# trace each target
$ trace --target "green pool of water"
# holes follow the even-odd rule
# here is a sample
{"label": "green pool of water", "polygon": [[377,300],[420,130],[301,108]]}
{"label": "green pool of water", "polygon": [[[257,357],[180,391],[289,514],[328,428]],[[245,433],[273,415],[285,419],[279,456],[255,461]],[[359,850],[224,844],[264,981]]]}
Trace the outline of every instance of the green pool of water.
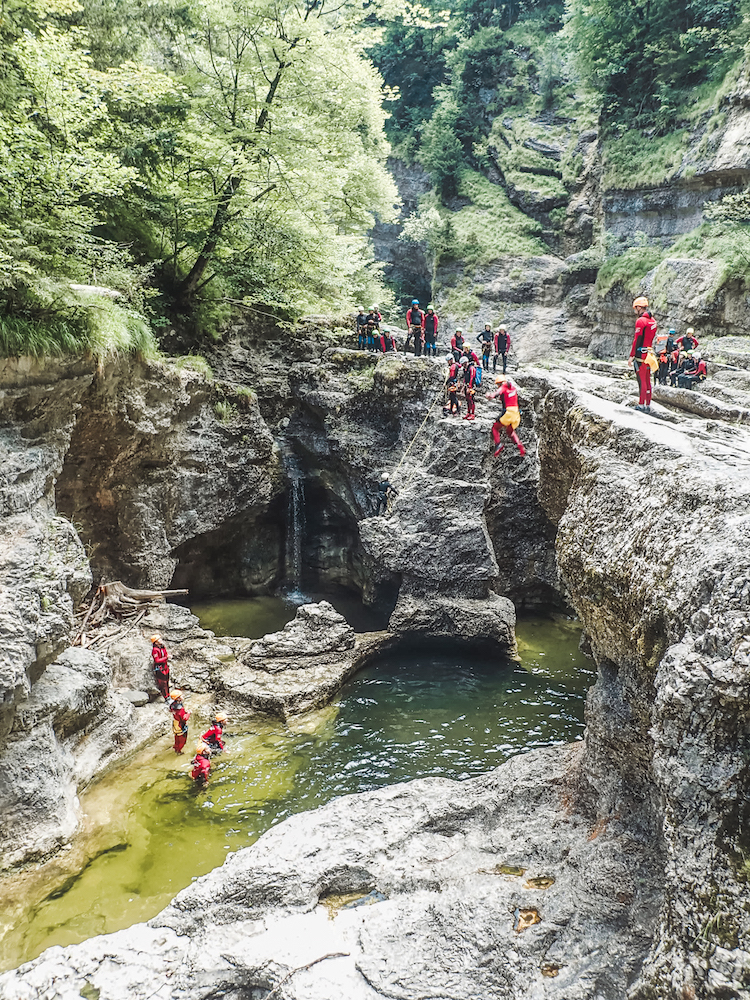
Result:
{"label": "green pool of water", "polygon": [[[153,917],[184,885],[222,863],[228,852],[250,845],[273,824],[294,813],[320,805],[336,796],[428,775],[463,778],[481,773],[527,749],[571,741],[583,734],[583,696],[593,680],[592,666],[578,651],[579,631],[574,621],[560,618],[522,621],[517,628],[521,663],[480,660],[465,654],[403,653],[386,657],[351,680],[334,706],[290,725],[258,719],[228,725],[230,754],[215,760],[210,788],[199,793],[188,778],[189,760],[173,755],[165,712],[165,736],[102,778],[81,796],[84,830],[71,850],[46,865],[0,884],[0,951],[2,968],[12,968],[54,944],[69,944]],[[189,748],[201,730],[200,706],[195,707]]]}

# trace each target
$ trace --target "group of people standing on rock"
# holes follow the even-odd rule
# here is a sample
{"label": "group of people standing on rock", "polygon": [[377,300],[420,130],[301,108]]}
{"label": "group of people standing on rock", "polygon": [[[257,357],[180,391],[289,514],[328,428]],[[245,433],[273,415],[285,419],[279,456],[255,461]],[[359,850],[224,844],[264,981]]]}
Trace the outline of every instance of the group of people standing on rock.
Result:
{"label": "group of people standing on rock", "polygon": [[[485,371],[489,369],[491,363],[493,373],[497,371],[498,362],[502,360],[502,372],[506,373],[511,339],[506,327],[501,325],[494,331],[488,322],[476,339],[479,344],[479,355],[467,344],[462,328],[457,328],[450,341],[450,350],[455,360],[459,362],[464,354],[472,356],[476,364],[480,363]],[[413,299],[406,313],[407,334],[403,349],[405,354],[412,347],[414,356],[437,357],[438,346],[437,342],[439,318],[433,306],[429,304],[425,311],[421,310],[419,299]],[[367,313],[363,306],[357,306],[356,327],[358,348],[376,353],[398,352],[395,335],[382,321],[382,317],[377,304],[373,304]]]}
{"label": "group of people standing on rock", "polygon": [[[160,634],[151,635],[152,650],[151,652],[155,684],[172,716],[172,725],[174,740],[173,749],[176,754],[182,755],[188,738],[188,725],[190,714],[185,707],[182,691],[177,689],[170,690],[169,654]],[[202,736],[195,747],[195,754],[191,762],[192,766],[191,777],[198,787],[204,788],[209,784],[211,765],[211,757],[220,754],[226,750],[223,733],[227,720],[227,713],[217,712],[213,717],[211,726]]]}
{"label": "group of people standing on rock", "polygon": [[[476,354],[469,348],[467,352],[455,357],[450,365],[446,378],[447,403],[444,407],[444,414],[461,416],[460,398],[462,395],[466,403],[467,413],[463,416],[464,420],[473,421],[476,417],[476,401],[477,389],[482,385],[482,371]],[[505,429],[506,434],[517,447],[521,457],[525,456],[525,449],[516,432],[520,422],[520,410],[517,390],[509,377],[494,379],[497,389],[485,395],[487,399],[500,399],[502,409],[492,427],[492,433],[495,444],[494,457],[498,457],[505,446],[501,441],[501,429]]]}
{"label": "group of people standing on rock", "polygon": [[666,385],[668,379],[671,386],[691,389],[707,377],[707,367],[698,348],[698,341],[692,328],[688,328],[683,336],[677,336],[677,330],[671,329],[667,335],[659,335],[657,323],[650,310],[648,299],[644,296],[639,296],[633,302],[633,308],[636,313],[635,333],[628,362],[633,368],[639,383],[639,400],[636,409],[649,414],[652,395],[652,377],[656,377],[661,385]]}

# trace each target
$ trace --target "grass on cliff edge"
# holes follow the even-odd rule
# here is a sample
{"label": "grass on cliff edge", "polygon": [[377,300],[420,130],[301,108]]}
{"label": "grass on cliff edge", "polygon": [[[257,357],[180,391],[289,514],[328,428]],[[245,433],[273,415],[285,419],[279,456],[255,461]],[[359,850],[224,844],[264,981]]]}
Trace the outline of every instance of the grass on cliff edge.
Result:
{"label": "grass on cliff edge", "polygon": [[132,354],[147,358],[156,358],[159,354],[157,343],[145,318],[104,298],[101,302],[88,303],[63,315],[40,319],[16,315],[0,315],[0,357],[30,356],[34,358],[92,356],[100,360],[120,354]]}
{"label": "grass on cliff edge", "polygon": [[684,258],[711,261],[719,264],[718,277],[711,291],[711,298],[729,281],[738,281],[746,291],[750,286],[750,226],[705,223],[689,233],[682,236],[667,249],[647,245],[632,247],[619,256],[609,258],[598,271],[596,282],[596,291],[599,296],[605,296],[617,283],[634,295],[641,291],[641,281],[648,272],[658,267],[669,258]]}

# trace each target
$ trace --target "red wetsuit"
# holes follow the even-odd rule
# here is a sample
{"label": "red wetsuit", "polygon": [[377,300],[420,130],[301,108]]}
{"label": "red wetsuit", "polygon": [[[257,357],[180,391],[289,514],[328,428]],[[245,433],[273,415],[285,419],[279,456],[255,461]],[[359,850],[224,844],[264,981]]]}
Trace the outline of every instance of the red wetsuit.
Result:
{"label": "red wetsuit", "polygon": [[466,367],[464,374],[464,392],[467,404],[467,413],[463,419],[474,419],[475,415],[475,391],[476,369],[473,362]]}
{"label": "red wetsuit", "polygon": [[698,341],[695,337],[686,334],[676,340],[675,344],[680,351],[687,351],[694,350],[698,345]]}
{"label": "red wetsuit", "polygon": [[503,369],[505,375],[507,363],[507,356],[509,352],[511,344],[511,338],[507,331],[503,332],[498,331],[494,336],[494,349],[495,353],[493,359],[493,372],[496,371],[498,356],[502,357]]}
{"label": "red wetsuit", "polygon": [[203,734],[202,738],[203,742],[207,743],[211,749],[223,750],[225,745],[222,738],[223,728],[220,723],[214,722],[207,732]]}
{"label": "red wetsuit", "polygon": [[424,329],[424,318],[425,314],[418,308],[412,307],[407,311],[406,318],[407,328],[411,328],[413,326],[418,326]]}
{"label": "red wetsuit", "polygon": [[517,390],[514,386],[503,383],[495,392],[488,394],[489,399],[500,397],[504,405],[503,411],[497,418],[492,427],[492,435],[496,446],[495,457],[499,455],[503,448],[501,444],[501,428],[504,427],[507,435],[516,445],[521,456],[525,456],[525,449],[516,432],[520,419],[520,409]]}
{"label": "red wetsuit", "polygon": [[657,323],[648,312],[644,312],[636,321],[635,328],[635,334],[631,348],[630,356],[633,360],[633,364],[639,383],[639,405],[650,405],[652,391],[651,370],[645,360],[647,349],[652,346],[657,330]]}
{"label": "red wetsuit", "polygon": [[193,768],[191,772],[191,776],[195,781],[205,785],[208,783],[211,766],[210,758],[201,753],[192,759]]}
{"label": "red wetsuit", "polygon": [[152,644],[152,653],[154,676],[156,685],[162,696],[167,700],[169,693],[169,677],[168,654],[166,649],[162,644]]}
{"label": "red wetsuit", "polygon": [[177,708],[172,708],[171,710],[173,717],[174,747],[175,753],[182,753],[188,736],[188,722],[190,715],[182,705]]}
{"label": "red wetsuit", "polygon": [[452,352],[455,360],[459,361],[464,345],[464,337],[460,334],[455,334],[451,339],[450,343]]}

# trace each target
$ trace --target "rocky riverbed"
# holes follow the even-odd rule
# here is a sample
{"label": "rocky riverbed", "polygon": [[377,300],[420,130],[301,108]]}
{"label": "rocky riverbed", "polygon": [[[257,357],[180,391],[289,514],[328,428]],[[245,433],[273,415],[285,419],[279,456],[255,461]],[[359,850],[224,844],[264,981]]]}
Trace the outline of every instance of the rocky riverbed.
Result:
{"label": "rocky riverbed", "polygon": [[[138,996],[156,969],[171,972],[163,995],[263,997],[292,970],[337,952],[284,981],[286,996],[741,997],[750,983],[749,900],[745,864],[750,566],[747,565],[749,430],[730,409],[745,405],[735,368],[719,363],[705,404],[693,393],[690,411],[677,395],[654,405],[654,417],[633,412],[633,388],[620,373],[561,365],[518,372],[527,460],[507,453],[492,462],[488,434],[494,407],[479,400],[479,418],[471,425],[442,416],[439,362],[385,357],[377,360],[326,344],[327,335],[309,340],[282,387],[272,372],[258,378],[258,402],[223,424],[212,408],[214,390],[190,376],[184,392],[191,396],[190,420],[172,422],[169,440],[210,430],[226,442],[207,452],[192,492],[171,493],[172,458],[136,449],[127,485],[104,534],[94,517],[74,530],[55,508],[55,480],[69,482],[77,416],[103,397],[94,372],[72,368],[55,374],[5,366],[4,531],[8,651],[3,674],[5,738],[1,781],[6,864],[49,853],[69,838],[75,825],[75,790],[129,745],[155,706],[134,707],[124,692],[143,689],[148,678],[148,645],[142,632],[108,649],[64,651],[74,605],[103,566],[148,566],[149,582],[163,586],[186,543],[179,504],[215,504],[210,519],[194,518],[190,543],[194,559],[224,552],[229,573],[242,564],[248,581],[279,573],[266,552],[230,562],[243,502],[248,522],[279,517],[268,499],[284,484],[274,434],[294,449],[305,476],[308,507],[307,570],[398,601],[385,640],[352,638],[346,624],[332,620],[302,641],[316,666],[334,651],[342,678],[362,652],[430,633],[429,616],[445,641],[474,642],[488,635],[512,649],[513,605],[568,601],[581,619],[599,677],[589,696],[585,745],[525,756],[486,777],[456,786],[430,782],[333,803],[325,811],[289,821],[180,896],[151,926],[58,952],[2,979],[2,996],[66,996],[90,983],[103,997]],[[266,686],[307,672],[258,666],[260,654],[280,663],[289,654],[284,634],[255,647],[227,640],[216,642],[182,611],[166,611],[155,623],[175,650],[175,671],[189,690],[223,693],[231,688],[253,708],[258,674]],[[221,530],[218,462],[228,445],[242,461],[242,435],[269,434],[270,450],[250,452],[263,489],[236,494]],[[231,389],[254,351],[241,333],[225,352],[218,378]],[[372,518],[372,490],[382,467],[392,471],[399,494],[389,517]],[[135,563],[129,509],[149,500],[149,532],[159,542],[155,560],[144,542]],[[456,837],[456,863],[425,878],[415,864],[421,845],[439,860]],[[549,888],[526,888],[496,864],[527,868],[529,878],[555,878]],[[333,910],[368,896],[369,906],[344,909],[331,922],[317,901],[337,896]],[[55,778],[40,799],[30,794],[47,768]],[[84,484],[82,459],[95,438],[83,439],[73,455]],[[144,433],[145,421],[122,404],[126,424]],[[219,904],[209,921],[202,885]],[[105,536],[108,555],[101,568],[96,553]],[[281,713],[295,710],[295,700],[277,702]],[[133,401],[121,371],[118,392]]]}

